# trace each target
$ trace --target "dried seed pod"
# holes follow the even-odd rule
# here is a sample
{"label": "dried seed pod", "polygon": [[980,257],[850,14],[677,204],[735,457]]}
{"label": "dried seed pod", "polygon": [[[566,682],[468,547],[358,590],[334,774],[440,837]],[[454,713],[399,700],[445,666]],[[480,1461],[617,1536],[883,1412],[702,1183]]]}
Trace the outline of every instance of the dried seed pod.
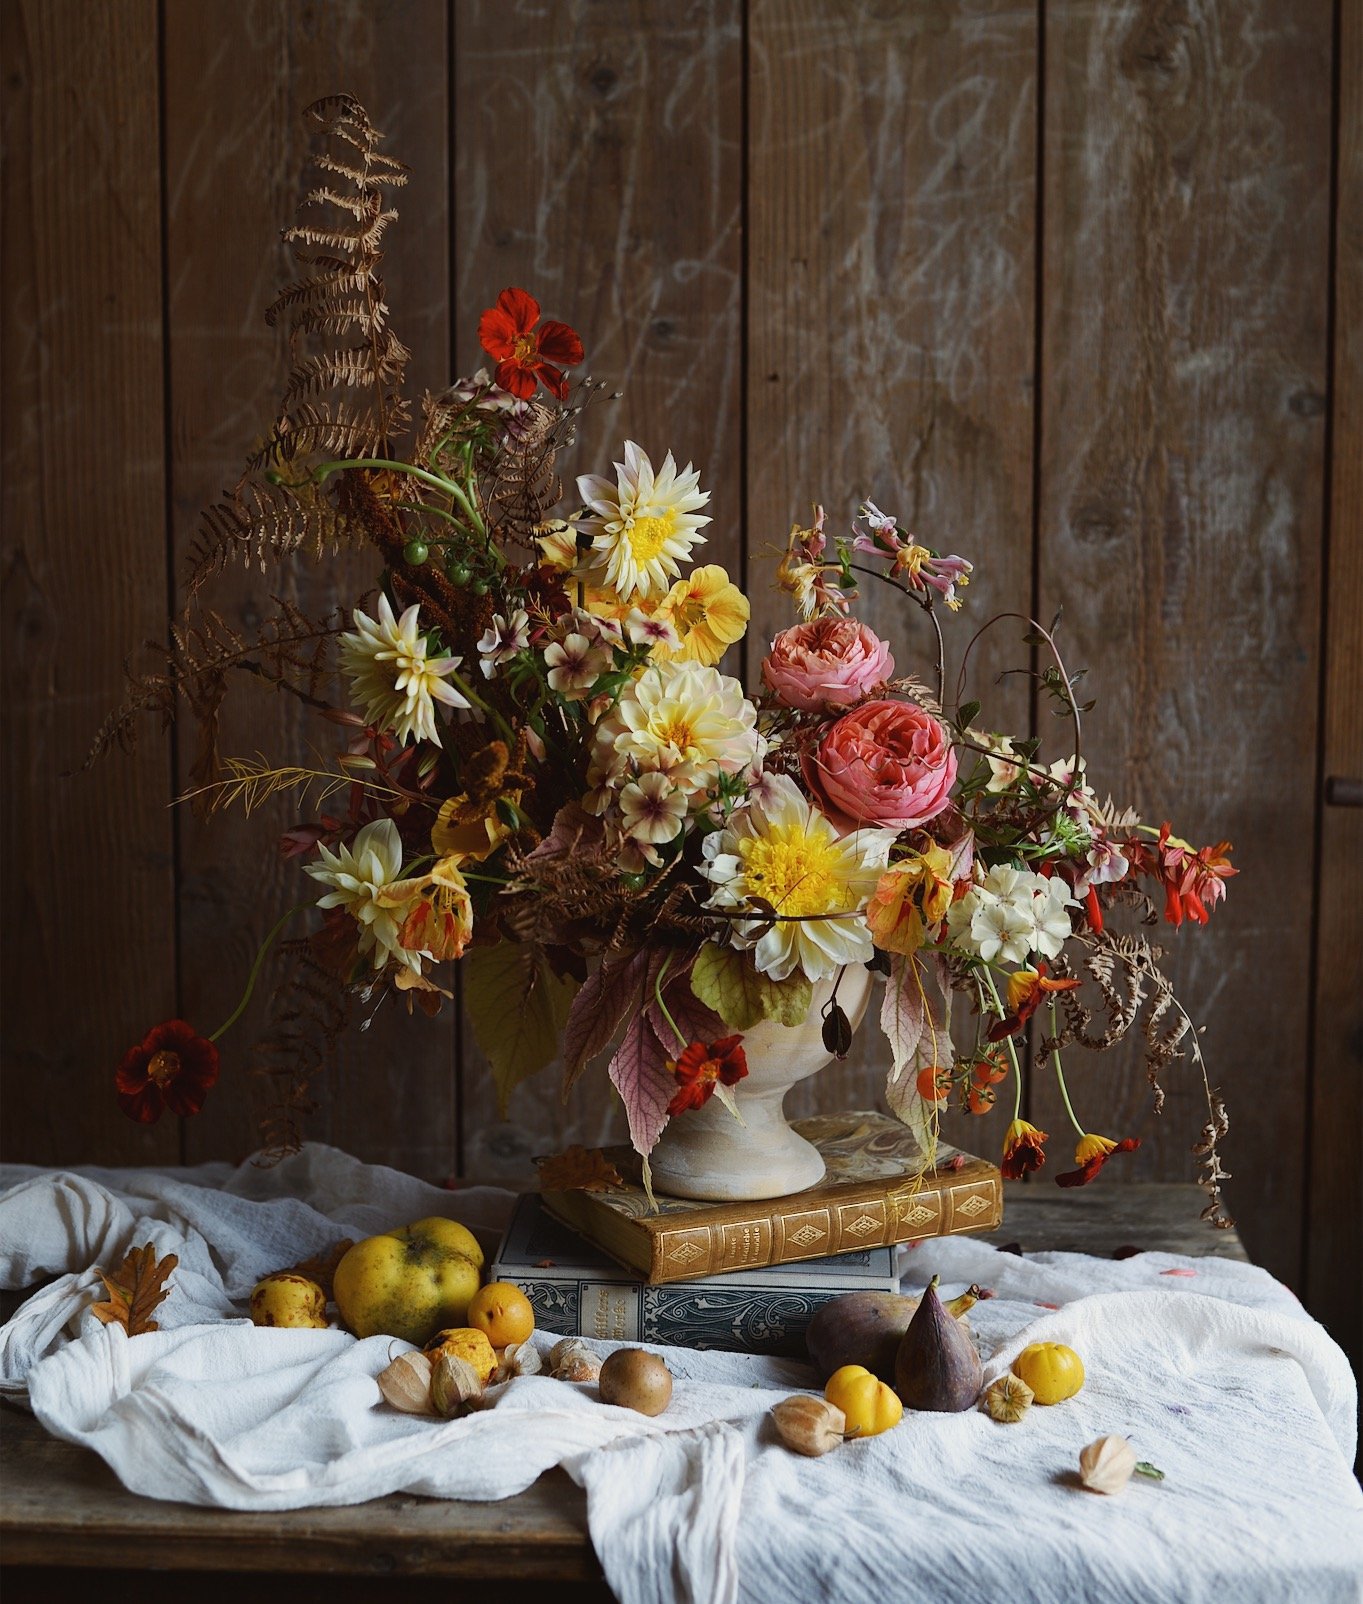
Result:
{"label": "dried seed pod", "polygon": [[846,1433],[846,1419],[843,1411],[825,1399],[805,1394],[790,1396],[771,1410],[773,1423],[786,1446],[803,1455],[817,1457],[840,1445]]}
{"label": "dried seed pod", "polygon": [[1007,1424],[1015,1423],[1021,1420],[1031,1405],[1035,1396],[1033,1390],[1021,1379],[1009,1373],[999,1378],[984,1392],[981,1406],[997,1422]]}
{"label": "dried seed pod", "polygon": [[493,1379],[494,1383],[501,1383],[523,1376],[541,1374],[542,1364],[540,1355],[530,1338],[520,1343],[508,1345],[497,1351],[498,1364]]}
{"label": "dried seed pod", "polygon": [[853,1029],[847,1014],[836,1000],[832,1000],[824,1009],[822,1024],[822,1039],[825,1049],[839,1061],[845,1059],[849,1053],[853,1037]]}
{"label": "dried seed pod", "polygon": [[430,1360],[422,1352],[413,1351],[398,1355],[377,1378],[378,1385],[385,1402],[404,1413],[417,1414],[431,1414],[435,1412],[431,1397],[432,1368]]}
{"label": "dried seed pod", "polygon": [[937,1293],[938,1278],[934,1275],[905,1333],[896,1356],[896,1389],[907,1408],[938,1412],[960,1412],[973,1406],[980,1392],[984,1371],[975,1345],[958,1320],[946,1311]]}
{"label": "dried seed pod", "polygon": [[570,1338],[556,1344],[549,1354],[549,1373],[553,1378],[571,1382],[598,1382],[601,1370],[601,1361],[580,1339]]}
{"label": "dried seed pod", "polygon": [[454,1417],[481,1399],[485,1385],[477,1370],[465,1360],[451,1354],[445,1354],[436,1362],[431,1375],[430,1393],[435,1412],[448,1419]]}
{"label": "dried seed pod", "polygon": [[1120,1492],[1126,1485],[1136,1469],[1136,1456],[1126,1438],[1115,1435],[1107,1435],[1096,1440],[1081,1451],[1079,1458],[1080,1478],[1084,1486],[1095,1492],[1111,1495]]}

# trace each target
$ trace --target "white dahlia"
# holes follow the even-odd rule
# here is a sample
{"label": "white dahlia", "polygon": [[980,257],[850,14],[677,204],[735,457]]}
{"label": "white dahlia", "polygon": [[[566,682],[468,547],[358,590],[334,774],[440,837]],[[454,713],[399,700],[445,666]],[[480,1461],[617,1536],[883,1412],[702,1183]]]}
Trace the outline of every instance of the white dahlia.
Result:
{"label": "white dahlia", "polygon": [[725,827],[705,838],[701,871],[716,887],[706,906],[732,911],[756,898],[776,909],[776,922],[760,917],[730,925],[733,945],[753,949],[757,970],[780,981],[798,969],[812,981],[829,976],[845,965],[870,960],[875,947],[863,912],[885,869],[898,832],[887,829],[859,829],[843,837],[788,776],[766,776],[760,798],[733,814]]}
{"label": "white dahlia", "polygon": [[744,696],[741,683],[711,667],[685,661],[651,663],[639,677],[624,687],[614,708],[602,719],[595,732],[587,782],[597,794],[598,811],[604,810],[606,794],[644,773],[661,773],[688,798],[707,790],[722,775],[735,775],[746,769],[757,770],[766,746],[756,727],[756,707]]}
{"label": "white dahlia", "polygon": [[587,511],[576,520],[579,528],[593,535],[589,564],[622,601],[666,592],[694,547],[706,540],[698,531],[712,519],[697,512],[709,501],[709,494],[698,489],[699,474],[689,464],[679,472],[670,450],[656,472],[647,455],[633,441],[625,442],[624,463],[616,463],[616,483],[597,475],[581,475],[577,483]]}
{"label": "white dahlia", "polygon": [[391,958],[420,973],[420,955],[402,947],[399,934],[406,909],[386,907],[378,898],[383,889],[401,879],[402,847],[397,825],[386,817],[362,827],[351,845],[341,844],[335,854],[324,845],[318,845],[319,862],[305,865],[305,872],[320,883],[333,888],[317,902],[324,909],[343,907],[359,926],[359,954],[373,953],[373,967],[379,971]]}
{"label": "white dahlia", "polygon": [[380,595],[377,621],[358,609],[352,615],[357,631],[341,635],[342,665],[352,681],[352,702],[372,725],[391,733],[404,745],[410,736],[439,744],[434,705],[436,699],[453,708],[468,708],[471,704],[444,678],[460,666],[462,657],[427,658],[428,642],[419,629],[417,603],[407,608],[398,620],[386,595]]}

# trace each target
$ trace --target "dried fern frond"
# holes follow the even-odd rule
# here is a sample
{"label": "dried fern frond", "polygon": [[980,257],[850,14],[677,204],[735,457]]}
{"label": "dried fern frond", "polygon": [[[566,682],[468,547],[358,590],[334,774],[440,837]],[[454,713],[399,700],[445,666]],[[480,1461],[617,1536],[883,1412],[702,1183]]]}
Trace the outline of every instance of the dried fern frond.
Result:
{"label": "dried fern frond", "polygon": [[390,327],[380,266],[384,233],[397,214],[388,202],[389,191],[407,183],[407,168],[379,149],[382,138],[359,103],[341,94],[317,101],[305,111],[305,121],[323,137],[323,148],[312,158],[319,180],[305,193],[296,222],[283,233],[306,275],[282,290],[265,313],[268,324],[287,327],[293,363],[279,417],[268,443],[251,459],[253,468],[317,454],[341,457],[385,456],[410,423],[410,405],[400,394],[410,353]]}
{"label": "dried fern frond", "polygon": [[363,519],[336,505],[319,488],[309,482],[297,487],[257,480],[244,483],[226,499],[204,509],[188,555],[187,596],[191,604],[205,585],[232,565],[254,563],[265,573],[268,559],[281,560],[300,553],[313,561],[365,543],[370,535]]}

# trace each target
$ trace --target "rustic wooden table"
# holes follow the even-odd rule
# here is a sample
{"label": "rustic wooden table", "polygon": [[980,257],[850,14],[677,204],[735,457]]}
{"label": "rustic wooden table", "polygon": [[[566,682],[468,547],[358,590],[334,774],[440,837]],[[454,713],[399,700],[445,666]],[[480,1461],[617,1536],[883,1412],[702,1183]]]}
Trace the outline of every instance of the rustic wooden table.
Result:
{"label": "rustic wooden table", "polygon": [[[151,1501],[127,1492],[94,1453],[52,1438],[26,1413],[11,1406],[0,1417],[4,1501],[0,1507],[0,1556],[6,1604],[59,1599],[85,1585],[90,1569],[99,1569],[98,1586],[146,1587],[148,1567],[156,1569],[159,1596],[189,1596],[198,1604],[299,1592],[325,1573],[328,1604],[375,1600],[375,1585],[388,1578],[393,1595],[410,1604],[451,1597],[450,1580],[492,1585],[498,1604],[517,1604],[552,1586],[555,1604],[611,1599],[587,1536],[584,1495],[562,1472],[551,1472],[518,1497],[494,1504],[464,1503],[397,1495],[350,1507],[252,1515]],[[1005,1227],[986,1239],[1024,1251],[1063,1250],[1110,1256],[1126,1248],[1247,1258],[1235,1232],[1216,1232],[1198,1220],[1201,1194],[1190,1185],[1146,1184],[1099,1187],[1062,1196],[1037,1184],[1009,1187]]]}

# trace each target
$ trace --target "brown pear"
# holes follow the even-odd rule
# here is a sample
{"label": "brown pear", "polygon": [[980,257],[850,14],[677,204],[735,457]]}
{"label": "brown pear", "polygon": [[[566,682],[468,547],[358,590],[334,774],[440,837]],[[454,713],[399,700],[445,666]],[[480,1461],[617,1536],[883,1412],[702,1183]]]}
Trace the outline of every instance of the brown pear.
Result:
{"label": "brown pear", "polygon": [[971,1338],[959,1322],[944,1307],[937,1293],[938,1277],[934,1276],[899,1344],[895,1367],[895,1388],[907,1408],[935,1412],[961,1412],[975,1405],[983,1380],[982,1362]]}

